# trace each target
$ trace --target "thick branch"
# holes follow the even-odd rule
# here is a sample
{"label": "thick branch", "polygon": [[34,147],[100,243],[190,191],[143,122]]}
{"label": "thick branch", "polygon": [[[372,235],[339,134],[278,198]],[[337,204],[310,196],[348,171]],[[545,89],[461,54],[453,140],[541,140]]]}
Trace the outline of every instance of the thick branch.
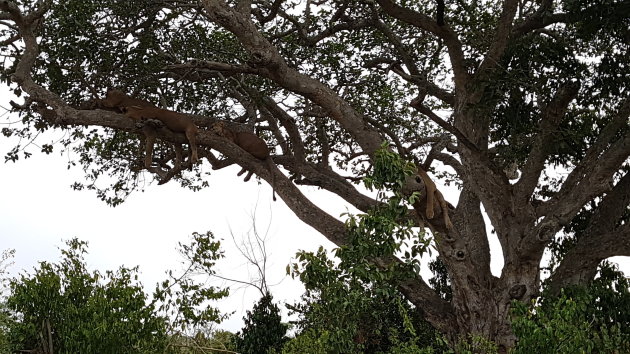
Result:
{"label": "thick branch", "polygon": [[630,256],[630,223],[620,226],[621,218],[627,213],[627,209],[630,204],[630,173],[627,173],[601,201],[589,219],[590,224],[579,238],[576,244],[566,255],[550,279],[551,289],[557,293],[561,288],[571,285],[584,285],[591,281],[596,274],[598,265],[605,259],[614,256]]}
{"label": "thick branch", "polygon": [[297,161],[294,159],[286,157],[278,157],[274,160],[291,171],[300,175],[307,179],[310,185],[315,185],[339,196],[361,211],[366,212],[375,206],[378,203],[373,199],[359,192],[354,185],[330,169],[323,168],[311,163]]}
{"label": "thick branch", "polygon": [[515,187],[517,201],[527,201],[536,187],[541,173],[545,166],[545,162],[551,147],[549,143],[550,139],[556,134],[557,128],[560,124],[567,110],[570,103],[576,96],[579,90],[579,83],[575,82],[570,82],[559,89],[554,98],[546,106],[542,111],[540,124],[538,133],[526,163],[522,169],[523,175]]}
{"label": "thick branch", "polygon": [[264,97],[262,101],[265,109],[277,119],[286,130],[289,136],[289,140],[291,144],[295,158],[299,161],[305,161],[305,152],[302,137],[293,117],[289,115],[286,111],[279,107],[277,103],[268,97]]}
{"label": "thick branch", "polygon": [[[300,219],[312,226],[336,244],[342,244],[346,243],[345,232],[345,227],[342,222],[324,212],[305,197],[293,183],[276,168],[272,172],[274,176],[275,189],[278,194]],[[100,110],[76,110],[68,108],[65,115],[58,115],[54,123],[64,125],[77,126],[92,125],[113,128],[120,131],[138,132],[135,122],[121,114]],[[236,145],[232,144],[210,132],[200,129],[197,136],[197,145],[209,147],[218,151],[248,170],[253,172],[270,183],[272,179],[267,164],[246,153]],[[176,134],[165,128],[156,130],[156,135],[159,139],[173,143],[187,143],[186,137],[182,134]],[[192,120],[196,122],[200,116],[190,116]],[[205,120],[212,120],[207,116]]]}
{"label": "thick branch", "polygon": [[[492,276],[490,269],[490,252],[487,234],[486,227],[481,211],[481,204],[479,199],[470,187],[464,187],[461,193],[453,219],[455,229],[459,229],[457,225],[465,225],[467,239],[466,243],[470,259],[474,266],[479,272],[480,278],[490,279]],[[462,274],[468,274],[464,271]]]}
{"label": "thick branch", "polygon": [[507,46],[512,27],[512,22],[515,16],[519,1],[517,0],[504,0],[502,12],[500,16],[498,25],[495,30],[494,37],[492,44],[489,50],[479,68],[478,72],[482,75],[487,75],[489,70],[495,69]]}
{"label": "thick branch", "polygon": [[373,22],[372,19],[359,19],[354,21],[338,23],[329,27],[322,31],[312,36],[308,36],[304,37],[304,39],[308,45],[313,46],[324,39],[328,38],[335,34],[343,31],[347,31],[360,29],[365,28],[371,26]]}
{"label": "thick branch", "polygon": [[523,22],[513,28],[513,37],[517,38],[521,37],[538,29],[544,28],[550,25],[557,23],[566,22],[568,19],[568,15],[563,13],[553,14],[545,14],[543,11],[543,14],[533,16],[527,19]]}
{"label": "thick branch", "polygon": [[441,118],[436,114],[416,99],[414,99],[409,105],[414,108],[429,118],[434,122],[447,131],[455,136],[458,140],[458,142],[464,145],[472,151],[479,153],[479,149],[458,129],[452,125]]}
{"label": "thick branch", "polygon": [[[630,156],[630,136],[628,122],[630,114],[630,98],[626,98],[621,104],[619,109],[608,124],[603,128],[596,141],[587,151],[585,156],[569,175],[559,192],[548,201],[538,208],[537,215],[555,214],[564,223],[570,221],[586,202],[610,189],[613,175]],[[619,137],[620,129],[625,134]]]}
{"label": "thick branch", "polygon": [[585,233],[594,234],[609,232],[615,229],[620,222],[621,218],[626,214],[628,206],[630,206],[630,173],[626,173],[626,174],[602,200],[594,213],[590,219],[590,224]]}
{"label": "thick branch", "polygon": [[288,90],[304,96],[328,111],[331,117],[340,123],[342,127],[348,131],[366,153],[370,155],[379,148],[383,139],[378,132],[365,123],[361,114],[359,113],[327,86],[312,78],[302,74],[288,66],[275,47],[261,35],[250,20],[232,9],[223,0],[204,0],[204,6],[210,19],[235,34],[241,43],[251,56],[250,65],[260,70],[260,74]]}
{"label": "thick branch", "polygon": [[395,66],[392,68],[395,73],[408,82],[416,84],[421,89],[426,90],[426,93],[441,100],[441,101],[452,106],[455,104],[455,99],[454,95],[450,92],[425,79],[418,75],[411,75],[406,73],[400,68]]}
{"label": "thick branch", "polygon": [[614,256],[630,256],[630,224],[627,224],[613,232],[601,234],[592,234],[584,235],[578,242],[564,257],[561,263],[552,276],[550,280],[550,287],[553,292],[557,293],[563,288],[572,285],[585,285],[592,281],[597,273],[597,269],[602,260]]}
{"label": "thick branch", "polygon": [[388,25],[378,19],[374,21],[376,29],[383,33],[388,40],[390,44],[394,47],[399,54],[402,59],[402,61],[412,75],[419,76],[420,74],[416,64],[416,61],[404,47],[403,43],[400,39],[392,30]]}
{"label": "thick branch", "polygon": [[256,15],[259,19],[259,21],[263,24],[272,20],[277,14],[280,9],[281,4],[285,0],[274,0],[274,1],[270,8],[269,7],[269,12],[268,14],[263,16],[262,14]]}

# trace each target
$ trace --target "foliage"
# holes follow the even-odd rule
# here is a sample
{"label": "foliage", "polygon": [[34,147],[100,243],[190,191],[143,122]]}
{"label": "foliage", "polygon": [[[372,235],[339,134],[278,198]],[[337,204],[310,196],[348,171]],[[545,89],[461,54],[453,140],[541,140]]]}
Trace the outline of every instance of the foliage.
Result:
{"label": "foliage", "polygon": [[9,329],[13,324],[13,319],[7,307],[5,294],[7,289],[7,268],[12,264],[10,260],[14,257],[15,251],[10,249],[8,250],[4,250],[0,256],[0,353],[8,353],[13,351],[13,347],[10,342],[9,333]]}
{"label": "foliage", "polygon": [[153,305],[148,305],[146,296],[137,280],[137,268],[120,268],[116,271],[107,271],[104,275],[97,271],[90,273],[86,267],[84,257],[87,251],[87,243],[75,239],[67,241],[68,248],[61,250],[63,257],[59,263],[40,262],[33,275],[25,274],[10,281],[10,294],[7,302],[10,309],[15,312],[18,320],[12,325],[9,332],[13,343],[21,349],[52,348],[56,352],[107,353],[112,351],[134,353],[159,351],[164,347],[166,336],[166,319],[157,315]]}
{"label": "foliage", "polygon": [[429,279],[429,283],[434,290],[440,295],[440,297],[447,301],[452,301],[452,290],[447,270],[445,265],[438,256],[436,259],[429,262],[429,270],[433,273],[433,277]]}
{"label": "foliage", "polygon": [[230,352],[236,353],[235,334],[228,331],[217,330],[211,332],[207,335],[201,332],[197,332],[194,336],[187,336],[179,334],[172,335],[169,339],[169,353],[171,352],[175,354],[206,354],[210,353],[215,354]]}
{"label": "foliage", "polygon": [[456,353],[467,354],[479,353],[490,354],[495,354],[499,353],[497,345],[492,341],[488,339],[478,335],[473,335],[469,334],[468,336],[463,338],[456,344],[454,352]]}
{"label": "foliage", "polygon": [[[217,260],[223,257],[219,241],[215,241],[212,232],[204,234],[194,233],[190,244],[180,244],[180,252],[185,259],[186,270],[179,276],[174,276],[172,271],[167,272],[169,278],[157,286],[153,299],[148,305],[148,299],[137,279],[137,268],[130,269],[122,267],[116,272],[108,271],[103,275],[97,271],[90,273],[86,268],[84,256],[87,252],[87,243],[74,239],[67,242],[68,250],[62,250],[63,258],[59,264],[42,262],[33,275],[23,275],[18,279],[11,279],[8,306],[17,316],[17,321],[8,322],[9,341],[20,349],[43,347],[51,344],[47,342],[48,334],[52,336],[52,348],[59,352],[104,353],[113,351],[120,352],[149,352],[164,351],[178,353],[187,352],[190,342],[226,349],[234,349],[232,334],[218,331],[209,338],[200,333],[227,317],[206,302],[226,297],[228,293],[226,289],[220,289],[200,283],[195,276],[215,274],[213,268]],[[0,321],[0,331],[4,328],[4,322]],[[196,333],[192,338],[184,333]]]}
{"label": "foliage", "polygon": [[7,309],[6,310],[6,305],[3,300],[0,300],[0,353],[10,353],[14,351],[14,347],[11,343],[9,335],[9,328],[13,325],[12,320]]}
{"label": "foliage", "polygon": [[267,293],[261,297],[261,298],[247,314],[244,318],[245,324],[242,330],[236,334],[235,342],[238,352],[246,354],[253,354],[273,352],[280,352],[287,339],[286,334],[288,328],[287,324],[281,322],[281,318],[280,311],[277,305],[273,303],[273,298],[271,294]]}
{"label": "foliage", "polygon": [[327,354],[333,346],[330,340],[330,336],[328,331],[317,331],[313,329],[308,329],[303,331],[295,337],[288,340],[282,349],[282,354],[297,354],[302,353],[323,354]]}
{"label": "foliage", "polygon": [[576,287],[563,289],[560,295],[556,297],[545,295],[539,303],[532,307],[518,302],[514,303],[514,312],[513,327],[519,341],[514,353],[562,353],[591,352],[630,352],[630,282],[612,265],[605,263],[600,268],[600,276],[587,287]]}
{"label": "foliage", "polygon": [[180,331],[184,333],[193,333],[209,327],[212,323],[219,323],[229,315],[221,314],[218,309],[207,305],[208,301],[217,300],[228,296],[229,292],[228,288],[222,289],[207,285],[205,281],[199,281],[199,277],[209,277],[215,274],[214,267],[217,261],[223,258],[223,253],[220,249],[220,241],[215,241],[213,234],[209,230],[206,234],[193,233],[191,244],[179,244],[179,252],[185,260],[184,266],[185,270],[182,274],[175,276],[172,270],[167,271],[168,278],[158,285],[153,295],[154,303],[159,304],[158,309],[166,317],[170,319],[169,323],[170,331]]}
{"label": "foliage", "polygon": [[320,348],[326,352],[342,352],[346,353],[365,352],[389,352],[397,348],[413,347],[424,348],[435,344],[436,332],[422,317],[420,311],[410,306],[396,289],[384,282],[367,282],[360,279],[353,273],[342,267],[351,265],[336,264],[328,258],[325,251],[321,247],[316,254],[303,252],[298,255],[299,264],[293,264],[292,275],[299,276],[306,288],[306,292],[302,297],[302,302],[288,307],[301,316],[296,325],[302,331],[284,347],[290,352],[296,348],[311,347]]}
{"label": "foliage", "polygon": [[[420,348],[434,344],[436,336],[434,329],[423,320],[420,312],[409,305],[395,288],[393,280],[406,276],[413,276],[413,270],[419,266],[419,257],[427,251],[429,241],[416,233],[408,222],[400,223],[406,215],[406,199],[401,190],[405,180],[415,172],[415,166],[406,162],[383,146],[377,153],[373,171],[364,179],[368,189],[376,189],[382,204],[365,214],[349,216],[347,224],[353,239],[350,245],[336,249],[335,254],[340,262],[331,261],[322,247],[315,253],[299,252],[297,258],[298,262],[289,269],[293,277],[298,276],[307,289],[302,298],[303,303],[292,306],[292,310],[301,315],[298,326],[303,331],[284,347],[289,352],[301,347],[334,352],[415,352]],[[400,252],[407,263],[390,269],[382,269],[369,262],[371,258],[390,256]],[[416,194],[409,199],[417,198]]]}
{"label": "foliage", "polygon": [[235,351],[237,350],[236,345],[236,335],[231,332],[223,330],[217,330],[212,332],[210,337],[205,342],[207,347],[217,348],[225,350]]}
{"label": "foliage", "polygon": [[[346,227],[350,240],[350,245],[339,247],[335,252],[341,261],[340,268],[361,280],[367,282],[391,282],[402,277],[413,276],[414,272],[419,271],[419,260],[422,255],[429,252],[430,239],[421,231],[415,230],[413,220],[408,218],[409,206],[419,198],[419,192],[414,192],[408,197],[403,192],[403,187],[407,179],[415,174],[416,168],[412,163],[406,161],[399,155],[389,150],[385,142],[375,154],[374,167],[364,179],[366,188],[377,191],[377,199],[380,203],[364,214],[354,215],[347,213]],[[389,269],[382,269],[370,260],[380,257],[390,257],[397,254],[404,261],[400,263],[393,263]]]}

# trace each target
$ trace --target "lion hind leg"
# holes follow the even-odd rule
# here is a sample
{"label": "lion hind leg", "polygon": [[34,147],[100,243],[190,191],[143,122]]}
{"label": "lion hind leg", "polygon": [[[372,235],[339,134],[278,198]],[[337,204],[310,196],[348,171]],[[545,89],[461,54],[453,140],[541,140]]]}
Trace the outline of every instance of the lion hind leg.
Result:
{"label": "lion hind leg", "polygon": [[436,187],[434,183],[430,178],[426,172],[420,168],[418,168],[418,175],[422,180],[425,186],[426,196],[426,215],[428,219],[432,219],[434,216],[434,208]]}
{"label": "lion hind leg", "polygon": [[[247,171],[247,174],[245,178],[244,179],[245,182],[248,182],[251,178],[253,175],[253,171]],[[240,174],[242,174],[241,172]]]}
{"label": "lion hind leg", "polygon": [[173,144],[173,146],[175,153],[176,157],[175,158],[174,169],[180,169],[183,161],[183,150],[181,145],[179,144]]}
{"label": "lion hind leg", "polygon": [[196,142],[196,134],[197,130],[196,127],[193,129],[187,129],[185,133],[187,138],[189,142],[191,153],[191,160],[192,164],[196,164],[198,161],[198,154]]}
{"label": "lion hind leg", "polygon": [[453,225],[450,219],[448,209],[449,211],[448,206],[442,194],[437,188],[435,192],[437,197],[439,205],[440,205],[443,217],[444,222],[447,229],[452,229]]}
{"label": "lion hind leg", "polygon": [[145,128],[143,130],[145,134],[145,167],[150,168],[152,165],[152,158],[154,145],[156,138],[155,132],[150,128]]}

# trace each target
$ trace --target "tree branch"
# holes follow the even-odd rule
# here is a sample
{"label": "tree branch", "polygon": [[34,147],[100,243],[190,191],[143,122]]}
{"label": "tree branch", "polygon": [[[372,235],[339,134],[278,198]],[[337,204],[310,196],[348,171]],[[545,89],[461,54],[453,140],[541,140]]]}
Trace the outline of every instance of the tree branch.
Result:
{"label": "tree branch", "polygon": [[[301,220],[310,225],[340,247],[348,242],[344,223],[326,213],[311,202],[281,173],[276,169],[271,172],[275,174],[275,188],[277,193]],[[94,125],[108,127],[124,131],[137,132],[138,128],[134,122],[121,114],[100,110],[75,110],[70,107],[66,116],[56,116],[56,124],[81,126],[86,125]],[[271,177],[265,164],[248,154],[244,154],[240,148],[226,140],[204,130],[199,130],[197,137],[197,142],[200,147],[205,146],[218,150],[228,159],[226,165],[237,162],[243,167],[254,172],[266,181],[271,181]],[[348,182],[341,179],[331,171],[319,169],[314,166],[303,164],[296,168],[298,172],[313,178],[318,178],[326,184],[326,188],[341,196],[345,196],[359,208],[365,210],[374,205],[374,200],[362,195]],[[422,279],[415,279],[413,284],[409,282],[399,286],[416,291],[411,298],[417,306],[432,304],[431,309],[426,312],[435,317],[449,317],[437,309],[448,305],[436,295],[434,291],[426,285]],[[156,135],[159,139],[175,143],[187,143],[186,137],[182,134],[176,134],[167,129],[156,129]],[[217,160],[210,152],[210,160],[221,164],[227,160]],[[392,258],[386,261],[380,260],[384,266],[398,260]],[[286,162],[283,157],[276,157],[276,160]],[[199,119],[199,116],[191,116],[192,120]]]}
{"label": "tree branch", "polygon": [[479,153],[480,152],[479,148],[466,137],[461,131],[438,116],[435,113],[425,106],[419,100],[415,99],[410,103],[410,106],[416,109],[444,129],[455,136],[458,140],[458,142],[463,144],[469,149],[474,152]]}
{"label": "tree branch", "polygon": [[545,162],[551,147],[549,143],[551,137],[556,134],[557,128],[564,117],[570,103],[574,99],[578,93],[580,86],[578,82],[569,82],[561,87],[556,93],[552,100],[542,109],[541,117],[541,121],[539,125],[539,132],[536,137],[531,151],[525,164],[522,169],[522,176],[515,187],[517,201],[526,201],[530,199],[531,195],[536,187],[541,173],[545,166]]}
{"label": "tree branch", "polygon": [[627,209],[630,204],[630,173],[626,173],[610,192],[603,198],[589,219],[589,224],[583,233],[579,235],[576,245],[570,249],[550,278],[551,289],[556,293],[562,288],[571,285],[585,285],[593,279],[602,260],[614,256],[630,256],[630,224],[621,225],[622,218],[627,213]]}
{"label": "tree branch", "polygon": [[366,212],[378,204],[375,200],[359,192],[354,185],[341,176],[329,169],[322,168],[316,164],[298,161],[294,159],[285,156],[281,156],[274,159],[280,164],[292,172],[302,176],[308,180],[310,185],[315,185],[337,195],[361,211]]}
{"label": "tree branch", "polygon": [[443,26],[438,25],[431,17],[413,10],[403,7],[390,0],[375,0],[387,14],[399,20],[419,28],[433,34],[444,41],[447,47],[454,75],[454,79],[456,90],[464,90],[466,85],[469,80],[469,75],[465,63],[462,45],[455,32],[446,24]]}
{"label": "tree branch", "polygon": [[499,19],[499,22],[496,28],[492,42],[492,44],[482,62],[476,74],[486,77],[497,65],[507,46],[512,27],[512,22],[515,16],[519,1],[517,0],[504,0],[503,5],[502,12]]}
{"label": "tree branch", "polygon": [[613,176],[630,155],[630,136],[628,120],[630,113],[630,98],[626,98],[621,103],[619,108],[608,124],[603,128],[596,141],[587,151],[585,156],[571,172],[560,190],[549,200],[541,205],[537,211],[537,215],[546,215],[555,214],[563,225],[569,222],[582,207],[586,203],[593,198],[610,189]]}
{"label": "tree branch", "polygon": [[274,0],[273,4],[271,6],[267,15],[262,15],[262,13],[256,14],[261,24],[264,24],[270,21],[275,17],[277,16],[279,10],[281,5],[284,0]]}
{"label": "tree branch", "polygon": [[630,256],[630,224],[627,224],[619,228],[615,232],[593,235],[584,235],[578,242],[564,257],[561,263],[551,276],[550,280],[550,288],[553,293],[559,293],[560,289],[572,285],[585,285],[592,281],[597,273],[597,269],[600,263],[605,259],[614,256]]}
{"label": "tree branch", "polygon": [[395,73],[408,82],[416,84],[422,90],[426,90],[426,93],[441,100],[441,101],[452,106],[455,104],[455,99],[454,95],[450,92],[446,90],[441,88],[433,83],[425,79],[418,75],[411,75],[406,73],[400,68],[396,66],[393,66],[392,69]]}
{"label": "tree branch", "polygon": [[513,29],[512,35],[515,39],[521,37],[538,29],[544,28],[548,26],[556,23],[567,22],[568,18],[568,15],[563,13],[551,14],[544,14],[535,15],[527,19],[523,22],[517,25]]}
{"label": "tree branch", "polygon": [[289,140],[291,143],[292,151],[295,157],[299,161],[305,161],[305,151],[303,141],[299,129],[296,124],[294,118],[281,108],[278,105],[275,101],[268,97],[264,97],[262,101],[265,109],[277,119],[286,130],[289,136]]}
{"label": "tree branch", "polygon": [[338,122],[349,132],[366,153],[370,155],[379,148],[383,139],[377,131],[366,124],[361,114],[341,98],[332,90],[321,82],[302,74],[288,66],[275,47],[266,39],[261,34],[250,20],[234,10],[222,0],[204,0],[203,4],[210,19],[234,34],[249,53],[251,58],[249,65],[260,70],[260,75],[269,79],[288,90],[303,96],[309,99],[329,112],[330,116]]}
{"label": "tree branch", "polygon": [[177,73],[181,73],[180,75],[184,76],[192,71],[201,72],[220,72],[225,74],[223,75],[229,75],[238,73],[259,74],[260,71],[246,64],[242,65],[237,65],[213,61],[197,60],[193,60],[187,63],[175,64],[165,66],[163,70]]}

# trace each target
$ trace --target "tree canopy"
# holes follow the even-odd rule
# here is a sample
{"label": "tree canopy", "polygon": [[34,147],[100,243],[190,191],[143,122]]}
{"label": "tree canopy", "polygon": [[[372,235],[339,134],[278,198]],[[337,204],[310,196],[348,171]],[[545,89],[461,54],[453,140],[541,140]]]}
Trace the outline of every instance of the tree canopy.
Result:
{"label": "tree canopy", "polygon": [[[235,163],[271,183],[284,203],[302,220],[340,247],[357,246],[356,238],[366,236],[309,200],[298,186],[314,186],[338,195],[348,204],[369,216],[359,226],[388,248],[375,253],[374,244],[349,250],[380,271],[405,267],[403,274],[388,278],[405,299],[423,311],[423,316],[452,342],[470,333],[496,341],[501,348],[512,347],[516,340],[508,318],[513,300],[526,302],[539,296],[543,254],[548,250],[563,254],[552,267],[548,287],[557,294],[564,287],[591,283],[602,261],[613,256],[630,256],[629,204],[630,108],[630,3],[622,0],[506,0],[502,1],[284,0],[196,1],[166,0],[0,0],[0,53],[4,63],[0,77],[23,100],[11,104],[22,120],[2,129],[3,134],[30,141],[43,131],[53,129],[68,132],[57,145],[41,144],[41,152],[68,149],[86,172],[86,180],[73,188],[96,190],[98,197],[115,206],[148,177],[194,189],[213,187],[205,164],[176,163],[178,145],[188,143],[184,135],[159,126],[137,123],[117,111],[98,105],[109,89],[117,89],[158,106],[186,114],[198,128],[199,157],[217,169]],[[403,253],[424,241],[424,229],[431,233],[453,290],[449,298],[440,297],[418,273],[405,268],[425,252]],[[269,166],[209,129],[219,120],[235,131],[256,131],[272,149]],[[417,169],[460,188],[459,200],[427,208],[430,181],[412,176]],[[489,232],[497,233],[505,263],[499,276],[490,272]],[[140,144],[149,129],[157,136],[155,166],[144,166]],[[371,172],[385,194],[377,197],[356,185]],[[386,216],[392,223],[366,223],[388,204],[397,213]],[[15,161],[32,153],[17,146],[6,154],[6,161]],[[397,242],[400,229],[410,242]]]}

